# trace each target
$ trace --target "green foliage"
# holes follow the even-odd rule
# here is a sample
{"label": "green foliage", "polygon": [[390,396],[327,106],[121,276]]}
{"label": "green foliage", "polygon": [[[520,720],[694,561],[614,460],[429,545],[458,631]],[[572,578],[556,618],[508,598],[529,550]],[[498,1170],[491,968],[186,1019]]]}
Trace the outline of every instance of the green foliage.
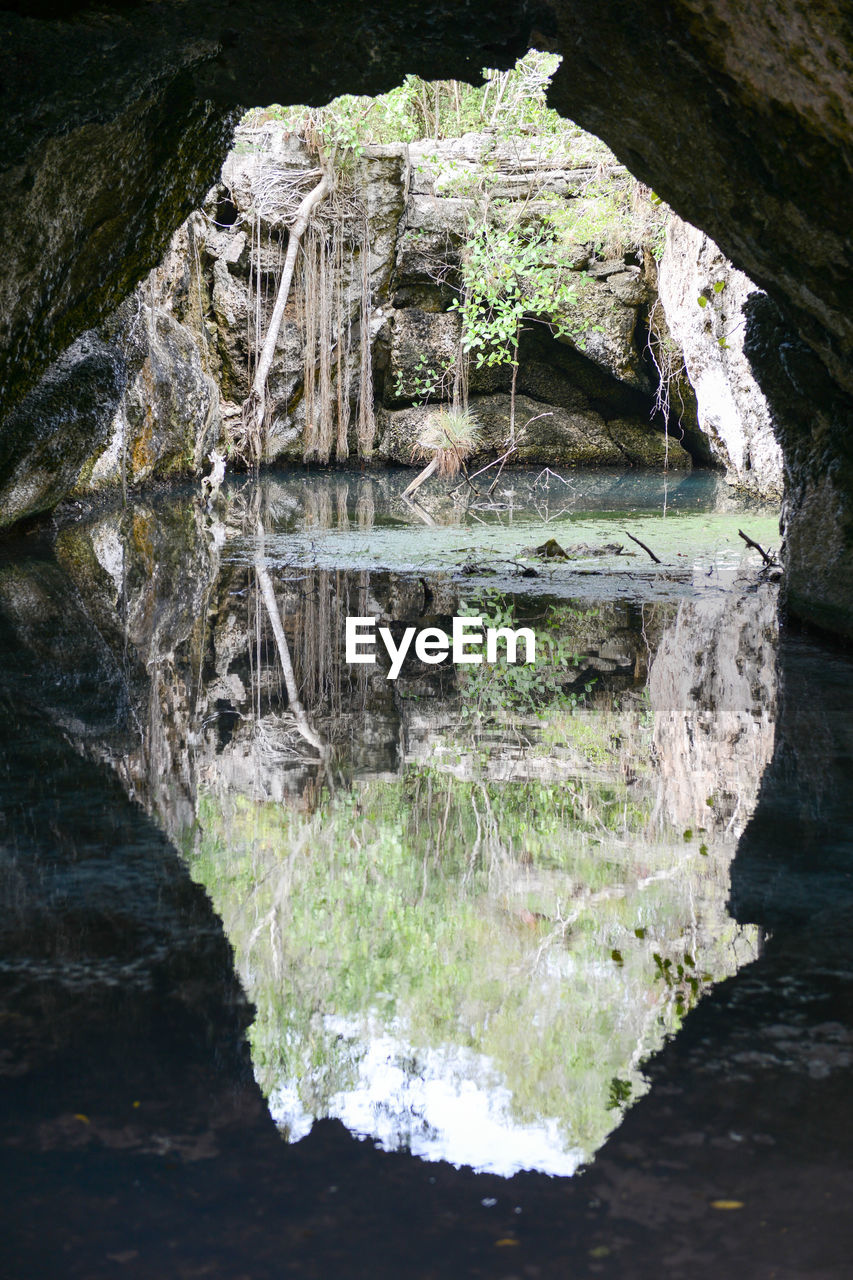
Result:
{"label": "green foliage", "polygon": [[489,127],[500,137],[529,133],[584,142],[591,154],[596,154],[604,147],[546,106],[546,91],[560,60],[558,56],[531,50],[506,72],[488,68],[482,70],[483,84],[477,86],[458,81],[427,81],[409,74],[401,85],[375,98],[345,94],[321,108],[271,106],[251,109],[243,118],[245,125],[261,124],[266,120],[282,121],[295,131],[313,126],[329,152],[346,150],[359,156],[366,145],[457,137]]}
{"label": "green foliage", "polygon": [[712,980],[711,974],[707,973],[697,974],[696,963],[690,952],[684,952],[680,961],[662,957],[660,953],[654,952],[652,958],[656,967],[655,980],[663,983],[673,993],[675,1010],[679,1018],[695,1005],[703,991]]}
{"label": "green foliage", "polygon": [[570,332],[568,313],[578,300],[578,278],[557,255],[544,229],[524,227],[517,221],[504,224],[486,221],[471,231],[462,254],[462,287],[460,295],[451,305],[462,317],[462,349],[470,353],[477,367],[501,365],[515,362],[522,322],[528,314],[546,319],[557,334]]}
{"label": "green foliage", "polygon": [[596,256],[615,257],[636,246],[639,239],[634,208],[634,182],[626,175],[590,180],[582,193],[568,200],[553,193],[545,193],[538,199],[548,206],[541,219],[551,231],[553,239],[563,247],[589,247]]}
{"label": "green foliage", "polygon": [[410,399],[414,406],[423,406],[435,398],[442,399],[449,390],[448,382],[452,379],[454,360],[449,357],[442,361],[439,368],[430,365],[426,356],[421,354],[414,369],[409,371],[397,370],[393,393],[398,397]]}
{"label": "green foliage", "polygon": [[530,50],[508,71],[484,67],[480,86],[458,81],[427,81],[410,74],[401,85],[377,97],[343,95],[321,108],[275,105],[252,109],[243,116],[242,124],[259,126],[268,120],[281,121],[294,132],[313,133],[339,165],[358,157],[370,145],[460,137],[469,132],[490,131],[496,139],[535,136],[541,140],[543,154],[572,154],[574,163],[595,165],[611,157],[605,144],[547,106],[547,89],[561,59],[556,55]]}

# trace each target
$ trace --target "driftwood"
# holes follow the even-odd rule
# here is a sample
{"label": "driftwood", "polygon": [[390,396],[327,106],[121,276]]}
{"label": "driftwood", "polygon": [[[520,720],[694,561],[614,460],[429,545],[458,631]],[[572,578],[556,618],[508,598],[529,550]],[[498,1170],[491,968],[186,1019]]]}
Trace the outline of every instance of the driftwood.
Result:
{"label": "driftwood", "polygon": [[439,461],[436,456],[427,465],[414,479],[401,494],[402,499],[407,499],[411,497],[421,485],[425,483],[439,468]]}
{"label": "driftwood", "polygon": [[739,535],[749,547],[758,551],[762,557],[766,566],[772,566],[778,563],[774,558],[767,553],[759,543],[755,541],[745,534],[742,530],[738,530]]}
{"label": "driftwood", "polygon": [[645,551],[655,563],[659,564],[663,563],[647,545],[626,530],[622,530],[628,537]]}

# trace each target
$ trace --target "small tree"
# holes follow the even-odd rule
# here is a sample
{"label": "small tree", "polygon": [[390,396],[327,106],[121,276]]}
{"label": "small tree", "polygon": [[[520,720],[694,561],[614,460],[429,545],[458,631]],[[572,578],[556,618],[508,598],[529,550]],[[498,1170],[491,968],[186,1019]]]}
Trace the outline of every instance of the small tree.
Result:
{"label": "small tree", "polygon": [[523,321],[528,317],[545,320],[555,334],[569,333],[568,313],[578,300],[575,284],[567,264],[560,261],[560,247],[547,240],[542,230],[527,230],[517,221],[504,224],[486,219],[469,237],[463,255],[461,293],[451,306],[459,311],[462,322],[462,350],[471,355],[477,368],[511,365],[512,371],[509,445],[515,444],[515,395],[518,367],[518,350]]}

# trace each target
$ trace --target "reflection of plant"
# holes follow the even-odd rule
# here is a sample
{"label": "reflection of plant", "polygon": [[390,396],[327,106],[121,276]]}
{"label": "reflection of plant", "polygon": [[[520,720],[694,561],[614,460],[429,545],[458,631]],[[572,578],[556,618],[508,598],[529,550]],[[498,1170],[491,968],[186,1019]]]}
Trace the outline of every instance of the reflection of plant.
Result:
{"label": "reflection of plant", "polygon": [[610,1082],[607,1110],[625,1109],[630,1101],[633,1089],[632,1081],[624,1080],[614,1076]]}
{"label": "reflection of plant", "polygon": [[[465,668],[459,678],[463,683],[465,698],[461,711],[463,718],[488,718],[500,713],[524,711],[540,715],[546,710],[573,709],[593,690],[595,678],[579,684],[576,672],[582,660],[570,635],[566,633],[566,622],[575,611],[552,605],[536,627],[536,663],[509,663],[499,651],[498,662]],[[482,616],[484,627],[515,629],[519,625],[514,605],[498,592],[486,592],[481,598],[460,607],[460,614]]]}
{"label": "reflection of plant", "polygon": [[[225,923],[248,994],[258,1009],[251,1036],[254,1067],[264,1090],[290,1084],[313,1115],[325,1114],[335,1094],[354,1085],[365,1042],[378,1025],[415,1050],[452,1044],[486,1058],[470,1063],[485,1088],[498,1081],[510,1091],[512,1116],[524,1123],[555,1117],[568,1144],[591,1154],[614,1125],[607,1108],[609,1082],[616,1080],[619,1106],[644,1090],[636,1065],[679,1022],[677,1006],[656,983],[645,928],[635,929],[638,916],[653,926],[659,948],[676,947],[692,914],[695,871],[674,854],[679,873],[674,879],[672,843],[642,842],[649,814],[631,816],[615,786],[569,778],[556,783],[467,781],[431,768],[411,768],[395,781],[376,781],[325,797],[315,814],[232,796],[201,793],[199,805],[200,840],[187,850],[194,877],[204,883]],[[719,976],[732,971],[732,922],[726,922],[722,894],[702,933],[703,961]],[[634,867],[637,856],[663,876],[638,885]],[[605,828],[617,837],[602,848],[598,838]],[[617,943],[622,963],[611,961]]]}
{"label": "reflection of plant", "polygon": [[673,994],[677,1013],[682,1014],[694,1006],[699,998],[703,986],[711,981],[711,975],[707,973],[697,974],[695,960],[689,952],[685,952],[681,961],[673,962],[671,958],[663,958],[658,952],[654,952],[652,957],[656,967],[655,980],[663,982]]}

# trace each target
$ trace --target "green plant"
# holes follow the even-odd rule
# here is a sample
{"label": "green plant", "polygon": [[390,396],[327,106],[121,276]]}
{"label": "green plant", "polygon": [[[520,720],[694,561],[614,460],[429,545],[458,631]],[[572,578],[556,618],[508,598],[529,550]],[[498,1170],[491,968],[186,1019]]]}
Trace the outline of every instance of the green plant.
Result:
{"label": "green plant", "polygon": [[443,408],[435,411],[430,415],[419,434],[416,446],[417,456],[436,461],[438,474],[451,477],[457,475],[465,461],[476,449],[480,422],[470,410],[459,408]]}
{"label": "green plant", "polygon": [[428,363],[426,356],[421,354],[414,369],[408,372],[398,368],[395,375],[394,394],[399,398],[411,399],[414,406],[424,406],[432,399],[437,398],[442,399],[449,389],[447,380],[451,377],[454,367],[454,360],[448,357],[443,360],[438,369]]}
{"label": "green plant", "polygon": [[529,315],[545,318],[557,333],[569,332],[568,310],[578,302],[577,284],[566,265],[556,256],[542,228],[527,228],[517,221],[506,224],[485,221],[471,232],[463,250],[461,295],[451,305],[461,316],[463,350],[470,353],[477,367],[515,364],[522,321]]}

